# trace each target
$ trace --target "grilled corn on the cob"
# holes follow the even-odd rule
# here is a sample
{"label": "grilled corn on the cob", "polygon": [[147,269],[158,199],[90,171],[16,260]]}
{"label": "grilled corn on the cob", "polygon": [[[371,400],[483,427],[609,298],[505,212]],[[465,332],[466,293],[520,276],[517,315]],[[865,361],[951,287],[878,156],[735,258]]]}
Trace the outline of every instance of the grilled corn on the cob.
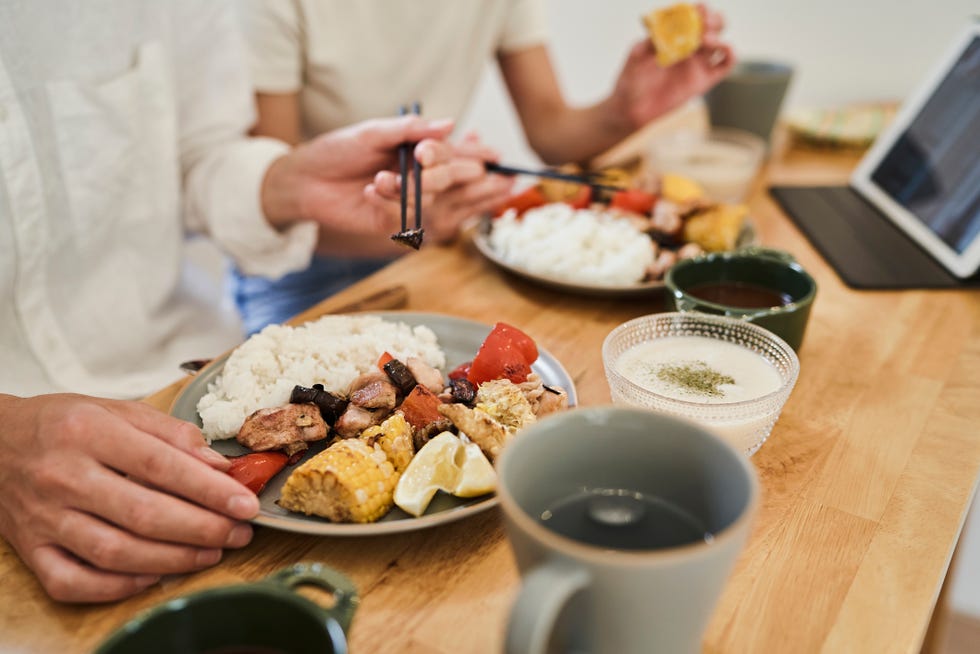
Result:
{"label": "grilled corn on the cob", "polygon": [[300,466],[290,475],[283,487],[279,504],[287,510],[324,517],[335,522],[372,522],[378,520],[393,507],[393,492],[400,475],[379,446],[371,446],[361,439],[345,439],[335,443]]}
{"label": "grilled corn on the cob", "polygon": [[403,472],[414,456],[413,429],[401,413],[396,412],[389,417],[379,425],[364,430],[359,438],[370,445],[379,445],[398,473]]}

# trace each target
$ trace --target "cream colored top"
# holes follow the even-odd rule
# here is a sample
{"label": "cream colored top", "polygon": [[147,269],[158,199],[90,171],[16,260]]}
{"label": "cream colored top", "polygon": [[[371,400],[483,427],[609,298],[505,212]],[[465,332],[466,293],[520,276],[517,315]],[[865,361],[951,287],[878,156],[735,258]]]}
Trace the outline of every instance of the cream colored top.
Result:
{"label": "cream colored top", "polygon": [[185,231],[208,233],[249,273],[274,276],[307,266],[315,243],[316,225],[306,222],[280,234],[267,225],[260,206],[260,185],[269,163],[289,149],[279,141],[244,137],[255,116],[238,19],[230,1],[93,0],[84,11],[67,11],[61,0],[17,0],[0,7],[0,391],[23,395],[65,390],[117,397],[138,397],[175,379],[181,360],[214,356],[241,340],[185,279]]}
{"label": "cream colored top", "polygon": [[361,120],[397,114],[399,105],[419,101],[425,116],[458,118],[465,109],[487,61],[499,53],[517,51],[545,42],[547,20],[540,0],[246,0],[243,16],[251,47],[251,63],[256,89],[268,93],[300,92],[303,135],[307,137]]}

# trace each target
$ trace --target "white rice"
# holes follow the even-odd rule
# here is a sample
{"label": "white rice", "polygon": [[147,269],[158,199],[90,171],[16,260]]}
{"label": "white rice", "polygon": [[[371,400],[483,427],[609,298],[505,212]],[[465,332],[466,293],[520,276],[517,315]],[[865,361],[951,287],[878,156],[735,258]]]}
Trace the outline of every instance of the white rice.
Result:
{"label": "white rice", "polygon": [[641,282],[655,255],[650,238],[631,224],[629,220],[601,211],[589,209],[576,210],[564,203],[552,203],[525,212],[520,219],[513,210],[494,220],[489,239],[491,247],[504,262],[532,273],[558,278],[570,282],[612,286],[624,286]]}
{"label": "white rice", "polygon": [[325,316],[319,320],[296,327],[271,325],[251,337],[230,355],[220,374],[196,406],[203,423],[203,434],[208,441],[234,437],[247,416],[258,409],[286,405],[294,385],[310,386],[319,383],[327,390],[343,393],[357,376],[375,368],[379,356],[385,351],[402,360],[415,355],[438,369],[445,366],[445,356],[432,330],[424,326],[411,327],[403,323],[386,321],[376,316]]}

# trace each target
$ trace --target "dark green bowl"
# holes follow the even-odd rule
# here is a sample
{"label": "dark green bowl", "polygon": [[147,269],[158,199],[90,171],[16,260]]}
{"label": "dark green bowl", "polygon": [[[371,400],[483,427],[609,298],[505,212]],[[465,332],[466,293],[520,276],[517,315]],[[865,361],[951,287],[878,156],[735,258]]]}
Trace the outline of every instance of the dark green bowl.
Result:
{"label": "dark green bowl", "polygon": [[[667,271],[664,281],[667,293],[666,304],[669,310],[700,312],[746,319],[776,334],[798,352],[802,342],[817,289],[816,281],[787,253],[766,248],[750,247],[731,252],[711,254],[678,262]],[[787,298],[790,302],[776,306],[760,308],[736,307],[706,300],[692,295],[689,290],[703,284],[736,282],[764,288]]]}
{"label": "dark green bowl", "polygon": [[[283,569],[262,581],[214,588],[169,601],[145,612],[124,625],[98,647],[97,654],[347,654],[346,634],[358,602],[356,591],[349,579],[340,573],[317,563],[302,563]],[[303,585],[316,586],[333,594],[334,606],[325,608],[297,593],[296,588]]]}

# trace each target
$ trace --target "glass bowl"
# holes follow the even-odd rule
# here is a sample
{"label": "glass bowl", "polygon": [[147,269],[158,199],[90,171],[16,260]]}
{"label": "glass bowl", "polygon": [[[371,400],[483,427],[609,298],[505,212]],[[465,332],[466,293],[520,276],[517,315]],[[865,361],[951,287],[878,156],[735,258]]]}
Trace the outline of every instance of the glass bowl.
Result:
{"label": "glass bowl", "polygon": [[692,179],[700,184],[710,199],[719,202],[740,202],[746,197],[763,160],[766,147],[765,142],[754,134],[743,130],[715,127],[706,132],[687,130],[670,133],[651,142],[650,151],[653,164],[660,174],[673,173]]}
{"label": "glass bowl", "polygon": [[[602,359],[613,403],[644,408],[656,412],[680,416],[708,427],[749,456],[755,453],[767,439],[798,378],[800,366],[796,353],[785,341],[767,330],[741,319],[690,312],[670,312],[639,317],[618,326],[607,335],[602,346]],[[622,355],[638,345],[674,337],[700,337],[694,341],[687,339],[685,343],[711,355],[714,350],[727,351],[756,366],[758,373],[747,372],[751,367],[742,367],[743,375],[737,385],[727,386],[733,394],[733,400],[725,400],[723,392],[690,393],[685,400],[651,388],[651,384],[642,384],[621,369]],[[768,390],[758,396],[746,389],[747,398],[735,399],[745,382],[752,383],[752,375],[769,377]],[[722,346],[712,348],[710,339],[740,346],[758,356],[774,370],[778,378],[773,376],[768,368],[759,369],[758,361],[739,349]],[[674,364],[659,364],[661,372],[666,365],[678,370],[682,366],[701,365],[702,361],[679,360]],[[679,353],[681,348],[670,348]]]}

